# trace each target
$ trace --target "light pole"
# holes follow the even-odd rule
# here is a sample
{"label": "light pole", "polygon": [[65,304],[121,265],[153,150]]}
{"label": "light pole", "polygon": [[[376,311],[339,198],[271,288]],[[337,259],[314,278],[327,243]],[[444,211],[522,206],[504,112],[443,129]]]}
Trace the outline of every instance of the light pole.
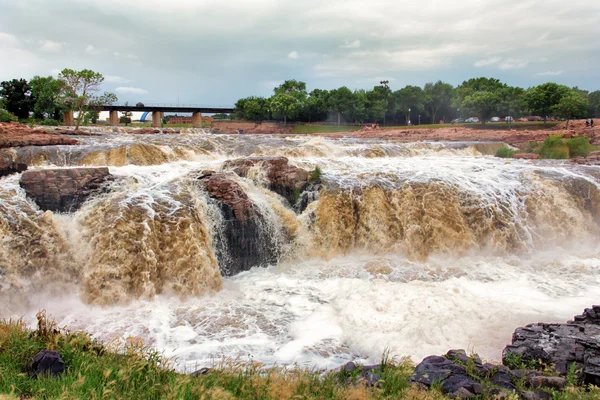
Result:
{"label": "light pole", "polygon": [[383,125],[385,126],[386,124],[387,105],[387,101],[389,86],[388,87],[389,81],[387,80],[383,80],[385,81],[380,81],[380,84],[384,89],[386,104],[385,102],[384,117]]}
{"label": "light pole", "polygon": [[407,125],[410,125],[410,118],[411,108],[408,109],[408,114]]}
{"label": "light pole", "polygon": [[420,120],[421,116],[419,113],[418,118],[418,125],[420,125]]}

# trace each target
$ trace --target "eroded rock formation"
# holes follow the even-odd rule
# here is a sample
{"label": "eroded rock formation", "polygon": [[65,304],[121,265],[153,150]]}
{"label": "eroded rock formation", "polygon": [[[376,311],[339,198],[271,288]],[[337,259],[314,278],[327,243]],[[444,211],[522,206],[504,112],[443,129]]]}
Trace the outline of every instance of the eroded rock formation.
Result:
{"label": "eroded rock formation", "polygon": [[11,174],[23,172],[23,171],[27,170],[27,165],[22,163],[17,163],[13,162],[13,158],[11,154],[0,152],[0,177],[6,176]]}
{"label": "eroded rock formation", "polygon": [[61,212],[69,212],[77,210],[92,195],[106,190],[106,183],[112,179],[110,174],[108,168],[74,168],[70,169],[48,169],[44,170],[28,171],[23,174],[20,181],[20,185],[25,191],[28,197],[32,198],[37,205],[43,210],[47,210]]}
{"label": "eroded rock formation", "polygon": [[13,122],[9,123],[0,123],[0,148],[16,147],[35,146],[62,145],[74,145],[78,143],[77,140],[59,135],[50,133],[43,129],[32,129],[23,124]]}

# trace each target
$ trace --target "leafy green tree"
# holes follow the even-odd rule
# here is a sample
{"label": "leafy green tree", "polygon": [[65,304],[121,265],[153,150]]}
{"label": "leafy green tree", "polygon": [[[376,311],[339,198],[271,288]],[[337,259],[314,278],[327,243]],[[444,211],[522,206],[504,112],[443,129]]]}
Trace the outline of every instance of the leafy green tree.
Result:
{"label": "leafy green tree", "polygon": [[328,114],[328,106],[327,101],[330,93],[326,90],[314,89],[308,96],[305,103],[305,107],[303,111],[304,119],[310,122],[314,120],[323,120],[327,118]]}
{"label": "leafy green tree", "polygon": [[[345,113],[346,115],[351,121],[361,123],[369,119],[370,115],[373,111],[368,96],[369,92],[362,90],[358,90],[353,93],[349,108]],[[384,110],[382,109],[379,113],[381,118]]]}
{"label": "leafy green tree", "polygon": [[526,103],[531,113],[539,114],[543,117],[545,122],[555,106],[557,106],[563,97],[571,91],[567,86],[557,84],[552,82],[549,82],[529,89],[525,96]]}
{"label": "leafy green tree", "polygon": [[337,125],[339,126],[341,122],[341,115],[345,112],[349,111],[353,105],[353,93],[345,86],[331,91],[328,100],[328,104],[331,112],[337,113]]}
{"label": "leafy green tree", "polygon": [[468,112],[477,115],[483,124],[498,112],[501,100],[497,92],[483,91],[479,91],[473,93],[465,98],[462,103],[462,107]]}
{"label": "leafy green tree", "polygon": [[[124,123],[127,127],[132,120],[132,116],[133,114],[131,111],[127,110],[128,111],[124,111],[120,114],[122,114],[120,118],[120,123]],[[128,106],[129,105],[127,101],[124,106]]]}
{"label": "leafy green tree", "polygon": [[454,92],[452,85],[439,81],[435,83],[426,83],[424,87],[424,102],[426,110],[429,112],[432,119],[432,123],[436,123],[436,116],[439,110],[443,108],[450,108]]}
{"label": "leafy green tree", "polygon": [[268,100],[262,97],[251,96],[249,97],[238,100],[235,105],[234,112],[235,117],[239,119],[243,119],[251,121],[261,121],[269,118],[269,104]]}
{"label": "leafy green tree", "polygon": [[596,117],[594,118],[600,117],[600,90],[592,92],[588,95],[589,103],[588,113],[590,114],[590,117]]}
{"label": "leafy green tree", "polygon": [[298,81],[294,80],[287,80],[279,86],[274,89],[275,94],[281,93],[292,94],[296,94],[299,92],[304,92],[306,95],[306,86],[305,82]]}
{"label": "leafy green tree", "polygon": [[569,123],[571,118],[585,116],[587,111],[588,103],[587,99],[583,98],[580,94],[574,91],[570,91],[561,97],[560,101],[554,107],[553,105],[552,111],[557,115],[567,120],[566,128],[568,129]]}
{"label": "leafy green tree", "polygon": [[394,92],[396,110],[402,114],[407,124],[410,119],[411,112],[420,113],[425,110],[425,95],[422,89],[417,86],[409,86]]}
{"label": "leafy green tree", "polygon": [[35,76],[30,80],[31,92],[35,102],[33,107],[34,117],[38,119],[50,118],[57,120],[61,119],[61,114],[64,110],[64,106],[59,101],[61,90],[62,81],[56,79],[51,76],[43,77]]}
{"label": "leafy green tree", "polygon": [[275,117],[283,117],[284,121],[285,125],[288,118],[294,119],[297,118],[305,107],[305,103],[307,98],[306,85],[304,82],[293,80],[286,80],[284,83],[274,89],[274,95],[271,97],[270,102],[271,109]]}
{"label": "leafy green tree", "polygon": [[10,113],[14,114],[17,118],[22,119],[28,118],[33,109],[36,100],[32,97],[31,88],[26,79],[14,79],[10,81],[4,81],[0,83],[0,95],[3,99],[4,108]]}
{"label": "leafy green tree", "polygon": [[76,131],[83,121],[84,115],[89,109],[97,109],[101,105],[109,105],[117,101],[117,97],[115,94],[106,92],[99,96],[100,86],[104,80],[103,74],[86,69],[80,71],[76,71],[71,69],[63,69],[59,75],[59,78],[62,82],[60,100],[69,109],[77,112],[76,125]]}
{"label": "leafy green tree", "polygon": [[87,125],[88,124],[96,124],[99,118],[99,112],[96,110],[91,110],[87,112],[86,112],[84,116],[84,120],[83,123]]}

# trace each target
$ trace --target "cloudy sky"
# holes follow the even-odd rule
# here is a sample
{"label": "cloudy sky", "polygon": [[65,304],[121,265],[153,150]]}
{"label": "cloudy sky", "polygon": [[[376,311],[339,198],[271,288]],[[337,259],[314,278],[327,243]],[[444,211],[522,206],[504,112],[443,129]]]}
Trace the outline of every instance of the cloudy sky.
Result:
{"label": "cloudy sky", "polygon": [[238,98],[250,95],[270,95],[274,86],[286,79],[305,80],[309,89],[347,86],[352,89],[370,88],[386,78],[394,90],[409,84],[419,85],[440,79],[456,85],[471,77],[481,76],[496,77],[510,84],[526,87],[550,80],[590,90],[600,89],[600,0],[588,0],[286,0],[0,0],[0,80],[54,74],[66,67],[76,69],[89,68],[105,74],[105,89],[116,92],[122,101],[162,103],[230,105]]}

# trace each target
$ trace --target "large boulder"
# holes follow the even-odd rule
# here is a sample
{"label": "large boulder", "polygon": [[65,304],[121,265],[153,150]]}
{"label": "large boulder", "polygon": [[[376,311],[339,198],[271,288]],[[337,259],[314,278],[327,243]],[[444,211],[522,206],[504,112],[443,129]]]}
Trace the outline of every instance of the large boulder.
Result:
{"label": "large boulder", "polygon": [[40,377],[57,377],[65,371],[65,365],[59,353],[54,351],[43,350],[39,352],[27,366],[27,371],[31,377],[35,378]]}
{"label": "large boulder", "polygon": [[274,242],[273,235],[266,229],[268,225],[263,216],[238,183],[225,173],[216,173],[212,171],[204,171],[199,177],[198,182],[218,204],[223,218],[222,228],[216,233],[217,239],[217,254],[221,271],[224,276],[231,276],[256,266],[265,265],[276,262],[278,257],[278,248]]}
{"label": "large boulder", "polygon": [[585,382],[596,385],[600,385],[600,338],[600,306],[594,306],[585,310],[582,315],[575,316],[573,320],[563,324],[559,323],[550,324],[542,323],[531,324],[524,327],[517,328],[513,334],[511,345],[506,346],[503,352],[503,361],[507,366],[516,359],[526,362],[542,363],[548,365],[554,365],[556,369],[561,375],[565,375],[573,367],[582,371],[582,377]]}
{"label": "large boulder", "polygon": [[7,153],[0,152],[0,177],[6,176],[11,174],[23,172],[28,169],[26,164],[18,163],[13,162],[13,159],[11,155]]}
{"label": "large boulder", "polygon": [[61,212],[69,212],[77,210],[91,195],[106,191],[106,183],[112,179],[108,168],[83,168],[61,169],[49,169],[24,172],[19,183],[29,197],[33,199],[40,209]]}
{"label": "large boulder", "polygon": [[309,172],[301,168],[289,164],[288,158],[282,157],[247,157],[233,160],[229,160],[224,163],[223,169],[228,170],[232,170],[241,177],[247,177],[251,169],[257,166],[265,170],[267,182],[269,189],[277,193],[288,200],[291,205],[295,204],[301,192],[305,189],[309,182]]}
{"label": "large boulder", "polygon": [[[476,397],[482,393],[482,385],[468,375],[466,366],[457,360],[451,360],[447,354],[446,357],[436,356],[430,356],[424,359],[416,368],[411,378],[411,382],[420,384],[429,388],[433,385],[440,385],[442,390],[446,393],[466,398]],[[466,357],[464,351],[459,352]]]}

